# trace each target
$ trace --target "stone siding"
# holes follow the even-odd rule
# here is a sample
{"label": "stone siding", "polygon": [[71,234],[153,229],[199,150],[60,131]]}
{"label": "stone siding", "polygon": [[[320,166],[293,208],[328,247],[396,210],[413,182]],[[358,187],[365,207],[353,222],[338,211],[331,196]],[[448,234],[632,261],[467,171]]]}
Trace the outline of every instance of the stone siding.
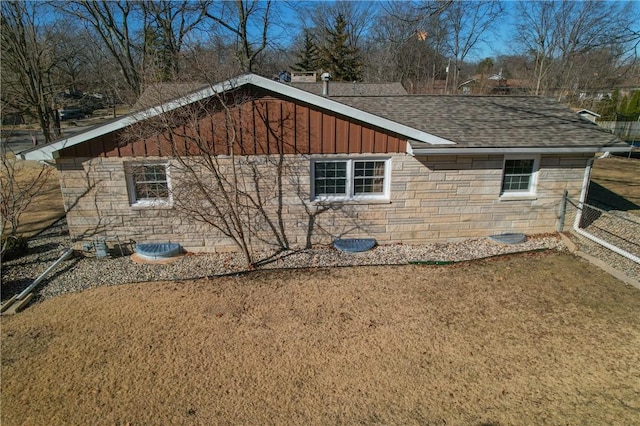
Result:
{"label": "stone siding", "polygon": [[[326,244],[338,237],[374,237],[381,244],[416,244],[456,240],[509,232],[520,232],[531,234],[554,232],[563,191],[567,190],[572,197],[578,198],[588,155],[541,156],[535,197],[526,199],[500,199],[503,157],[498,155],[474,156],[440,156],[416,157],[395,153],[392,157],[390,201],[336,203],[325,205],[310,201],[310,162],[307,156],[286,156],[286,165],[282,181],[282,223],[291,246],[300,248],[308,244]],[[122,242],[137,241],[177,242],[190,251],[222,252],[237,250],[232,241],[210,226],[196,221],[174,206],[141,207],[130,204],[124,164],[137,158],[63,158],[57,160],[69,227],[72,236],[79,241],[90,240],[98,236],[118,237]],[[265,197],[270,218],[277,223],[275,215],[278,199],[273,182],[264,182],[262,188],[269,188]],[[261,176],[266,176],[272,161],[263,161]],[[266,228],[258,233],[261,238],[269,240],[269,232]],[[172,182],[179,182],[181,174],[171,171]],[[256,240],[255,247],[268,247]]]}

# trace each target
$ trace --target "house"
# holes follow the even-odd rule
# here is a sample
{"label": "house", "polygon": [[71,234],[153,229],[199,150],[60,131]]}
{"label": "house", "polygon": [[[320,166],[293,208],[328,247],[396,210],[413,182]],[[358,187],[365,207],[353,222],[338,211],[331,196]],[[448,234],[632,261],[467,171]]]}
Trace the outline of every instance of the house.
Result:
{"label": "house", "polygon": [[587,109],[581,109],[577,111],[578,112],[576,113],[585,119],[594,123],[595,123],[597,119],[601,118],[601,115],[597,113]]}
{"label": "house", "polygon": [[291,71],[291,82],[316,82],[317,80],[318,73],[315,71]]}
{"label": "house", "polygon": [[460,83],[457,88],[458,92],[465,95],[474,94],[509,95],[525,94],[529,93],[529,89],[524,85],[522,80],[507,80],[501,73],[487,76],[481,75],[477,75]]}
{"label": "house", "polygon": [[[211,214],[234,225],[245,220],[253,231],[250,246],[270,248],[283,245],[294,248],[330,242],[337,237],[373,237],[381,244],[418,244],[515,232],[531,234],[554,232],[563,191],[576,198],[580,193],[588,160],[598,152],[627,152],[630,146],[551,99],[523,96],[392,95],[378,96],[323,96],[252,74],[245,74],[90,129],[86,132],[20,153],[23,159],[53,161],[58,168],[70,233],[78,240],[117,235],[121,240],[177,242],[190,251],[225,251],[238,249],[230,235],[211,225]],[[231,207],[221,208],[213,198],[227,193],[211,189],[230,184],[242,187]]]}

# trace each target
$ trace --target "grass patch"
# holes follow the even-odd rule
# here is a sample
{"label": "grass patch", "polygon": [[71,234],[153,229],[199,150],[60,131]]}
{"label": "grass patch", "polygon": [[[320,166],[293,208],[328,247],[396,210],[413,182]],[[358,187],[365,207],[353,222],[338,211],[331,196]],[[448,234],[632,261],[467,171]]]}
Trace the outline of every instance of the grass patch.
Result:
{"label": "grass patch", "polygon": [[612,209],[624,211],[640,217],[640,160],[617,157],[599,158],[594,163],[591,178],[591,185],[589,191],[589,202],[594,202]]}
{"label": "grass patch", "polygon": [[[45,181],[43,186],[36,196],[34,196],[28,208],[23,213],[20,218],[20,225],[18,228],[18,234],[26,238],[30,237],[45,229],[62,217],[65,213],[57,171],[53,166],[49,173],[44,177]],[[15,179],[21,182],[28,182],[36,178],[42,166],[39,162],[15,160]]]}
{"label": "grass patch", "polygon": [[242,276],[186,282],[162,282],[99,288],[43,302],[14,317],[2,318],[2,424],[92,424],[98,419],[105,424],[284,424],[584,424],[635,424],[640,418],[640,352],[640,293],[587,263],[563,253],[549,252],[511,256],[445,266],[358,267],[296,271],[258,271]]}

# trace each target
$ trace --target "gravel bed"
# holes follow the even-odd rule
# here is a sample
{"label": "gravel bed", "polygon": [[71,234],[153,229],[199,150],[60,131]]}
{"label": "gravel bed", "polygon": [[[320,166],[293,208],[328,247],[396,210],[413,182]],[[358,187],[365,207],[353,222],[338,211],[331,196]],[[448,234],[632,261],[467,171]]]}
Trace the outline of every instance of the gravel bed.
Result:
{"label": "gravel bed", "polygon": [[[36,300],[43,300],[62,294],[99,286],[151,281],[192,279],[240,272],[246,269],[242,257],[234,253],[218,254],[188,254],[169,264],[146,264],[134,263],[129,256],[99,259],[90,254],[81,254],[62,263],[36,290]],[[281,254],[277,260],[260,267],[262,269],[404,264],[414,261],[463,261],[504,254],[544,249],[566,249],[560,239],[553,235],[529,237],[525,243],[510,245],[497,244],[485,238],[453,243],[440,243],[416,246],[398,245],[379,246],[368,252],[350,254],[341,252],[329,247],[324,247]],[[25,288],[54,261],[58,258],[63,249],[71,246],[66,223],[63,219],[30,241],[30,254],[17,259],[5,262],[2,266],[2,300],[10,297]]]}
{"label": "gravel bed", "polygon": [[571,239],[578,247],[582,251],[603,261],[615,269],[633,279],[640,280],[640,264],[639,264],[600,245],[580,235],[572,233],[571,235]]}
{"label": "gravel bed", "polygon": [[[129,256],[98,259],[90,253],[82,253],[64,262],[36,288],[36,300],[43,300],[62,294],[104,285],[114,285],[148,281],[193,279],[241,272],[247,269],[241,256],[235,253],[213,254],[188,254],[170,264],[146,264],[134,263]],[[263,265],[259,269],[296,268],[306,268],[365,265],[389,265],[406,264],[413,261],[462,261],[510,253],[544,249],[565,248],[557,236],[531,236],[525,243],[510,245],[497,244],[484,238],[455,243],[443,243],[415,246],[399,245],[379,246],[367,252],[359,253],[344,253],[329,247],[324,247],[282,254],[273,262]],[[64,219],[30,240],[30,254],[2,264],[2,299],[5,300],[25,288],[59,257],[61,252],[72,245]]]}

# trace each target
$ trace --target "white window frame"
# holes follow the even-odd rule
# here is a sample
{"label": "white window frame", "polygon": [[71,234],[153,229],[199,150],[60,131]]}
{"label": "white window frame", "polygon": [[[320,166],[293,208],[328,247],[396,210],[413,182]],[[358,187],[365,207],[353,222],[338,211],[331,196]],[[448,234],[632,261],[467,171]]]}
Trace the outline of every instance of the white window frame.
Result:
{"label": "white window frame", "polygon": [[[310,193],[312,201],[372,201],[377,200],[388,201],[390,197],[391,163],[391,158],[387,157],[341,157],[339,158],[317,158],[311,159],[310,182]],[[346,195],[316,195],[315,186],[315,167],[316,163],[329,163],[332,162],[346,162],[347,166],[346,179]],[[367,194],[355,194],[355,169],[354,164],[358,162],[365,162],[369,161],[384,162],[383,193]]]}
{"label": "white window frame", "polygon": [[[136,207],[155,207],[172,206],[172,193],[169,163],[160,161],[156,162],[152,161],[143,161],[141,162],[129,162],[125,164],[125,172],[130,205]],[[168,195],[166,198],[137,198],[136,194],[134,176],[134,168],[143,166],[164,166],[167,185]]]}
{"label": "white window frame", "polygon": [[[540,156],[538,155],[509,155],[504,157],[502,171],[500,186],[500,199],[527,198],[535,197],[536,193],[539,170]],[[506,162],[510,160],[533,160],[532,174],[530,175],[529,186],[528,190],[510,191],[504,191],[504,183],[506,171]]]}

